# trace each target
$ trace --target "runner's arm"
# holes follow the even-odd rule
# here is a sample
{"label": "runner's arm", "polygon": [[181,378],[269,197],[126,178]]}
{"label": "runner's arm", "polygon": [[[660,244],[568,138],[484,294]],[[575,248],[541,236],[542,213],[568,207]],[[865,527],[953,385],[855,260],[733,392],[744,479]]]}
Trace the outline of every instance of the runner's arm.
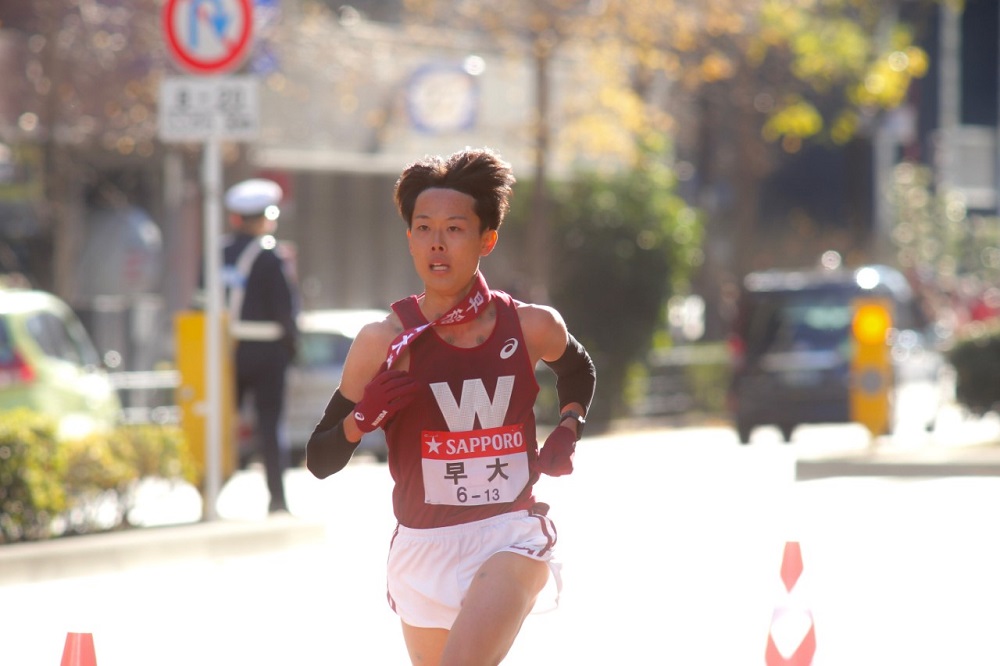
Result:
{"label": "runner's arm", "polygon": [[365,385],[374,377],[383,361],[388,344],[392,337],[392,329],[386,320],[363,327],[353,342],[346,358],[340,384],[330,401],[322,418],[313,431],[306,448],[306,467],[317,478],[325,478],[341,470],[349,461],[361,440],[363,433],[349,416],[357,402],[363,396]]}
{"label": "runner's arm", "polygon": [[[557,376],[557,391],[560,412],[573,411],[586,415],[592,401],[596,384],[596,368],[585,348],[570,334],[560,313],[551,307],[519,303],[518,311],[533,363],[542,360]],[[567,421],[566,425],[575,432],[576,427],[573,421]]]}
{"label": "runner's arm", "polygon": [[343,469],[351,459],[360,442],[360,438],[353,442],[348,439],[344,427],[345,419],[352,411],[355,403],[344,397],[339,388],[332,397],[322,418],[315,428],[306,446],[306,467],[317,478],[323,479]]}
{"label": "runner's arm", "polygon": [[590,407],[596,386],[596,368],[585,347],[567,332],[567,343],[562,355],[554,361],[544,361],[557,376],[557,393],[561,412],[570,409],[576,411],[576,404],[582,409],[581,414],[585,415]]}

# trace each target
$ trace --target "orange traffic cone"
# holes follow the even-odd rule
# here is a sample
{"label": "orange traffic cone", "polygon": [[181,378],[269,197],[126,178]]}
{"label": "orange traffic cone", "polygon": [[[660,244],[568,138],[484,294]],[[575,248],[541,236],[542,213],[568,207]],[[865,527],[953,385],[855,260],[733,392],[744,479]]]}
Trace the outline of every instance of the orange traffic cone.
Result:
{"label": "orange traffic cone", "polygon": [[92,633],[77,633],[69,632],[67,636],[62,657],[61,666],[96,666],[96,657]]}
{"label": "orange traffic cone", "polygon": [[816,649],[816,637],[812,613],[802,598],[801,585],[797,591],[796,585],[803,571],[803,565],[800,544],[796,542],[786,542],[781,569],[781,579],[784,587],[783,598],[776,606],[772,617],[765,656],[766,666],[809,666],[812,662]]}

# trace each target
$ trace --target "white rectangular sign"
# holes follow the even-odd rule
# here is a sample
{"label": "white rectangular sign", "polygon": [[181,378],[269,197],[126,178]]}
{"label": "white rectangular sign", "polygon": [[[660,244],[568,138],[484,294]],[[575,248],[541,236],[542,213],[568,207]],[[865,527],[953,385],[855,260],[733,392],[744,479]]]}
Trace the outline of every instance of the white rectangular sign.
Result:
{"label": "white rectangular sign", "polygon": [[225,140],[254,140],[259,132],[259,104],[258,79],[252,76],[237,76],[203,77],[190,76],[186,77],[167,77],[160,83],[158,119],[160,139],[165,142],[203,141],[213,137]]}

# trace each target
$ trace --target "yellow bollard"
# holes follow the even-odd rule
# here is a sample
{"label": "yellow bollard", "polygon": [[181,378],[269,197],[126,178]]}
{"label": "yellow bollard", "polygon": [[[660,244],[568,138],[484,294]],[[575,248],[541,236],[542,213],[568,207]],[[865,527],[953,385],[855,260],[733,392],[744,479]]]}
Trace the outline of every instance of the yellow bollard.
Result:
{"label": "yellow bollard", "polygon": [[850,408],[851,420],[867,427],[873,438],[892,432],[891,413],[894,378],[889,340],[889,334],[892,327],[892,305],[888,298],[856,298],[854,304],[855,310],[852,326],[854,347],[850,367]]}
{"label": "yellow bollard", "polygon": [[[205,372],[206,362],[205,354],[206,314],[202,311],[180,311],[175,316],[175,337],[176,363],[180,378],[175,397],[181,416],[181,425],[195,458],[199,463],[202,482],[207,462],[206,426],[207,392]],[[233,346],[226,323],[223,317],[222,347],[226,352],[221,360],[222,409],[221,422],[222,435],[221,450],[221,468],[223,482],[231,477],[238,465],[235,430],[236,424],[232,350]]]}

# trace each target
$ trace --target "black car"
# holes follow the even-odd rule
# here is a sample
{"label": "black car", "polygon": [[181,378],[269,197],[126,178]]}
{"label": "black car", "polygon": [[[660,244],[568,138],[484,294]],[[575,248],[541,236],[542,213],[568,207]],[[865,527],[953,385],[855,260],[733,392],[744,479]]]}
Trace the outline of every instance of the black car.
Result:
{"label": "black car", "polygon": [[889,431],[902,417],[922,419],[921,427],[931,430],[946,393],[947,363],[933,342],[932,328],[922,312],[904,275],[892,268],[875,265],[854,269],[754,272],[745,278],[731,335],[732,378],[728,396],[728,407],[741,443],[748,443],[754,428],[761,425],[777,425],[785,441],[790,441],[795,428],[801,424],[850,422],[850,365],[854,342],[850,333],[855,299],[865,296],[884,296],[892,302],[893,329],[890,336],[894,383],[891,389],[892,410]]}

